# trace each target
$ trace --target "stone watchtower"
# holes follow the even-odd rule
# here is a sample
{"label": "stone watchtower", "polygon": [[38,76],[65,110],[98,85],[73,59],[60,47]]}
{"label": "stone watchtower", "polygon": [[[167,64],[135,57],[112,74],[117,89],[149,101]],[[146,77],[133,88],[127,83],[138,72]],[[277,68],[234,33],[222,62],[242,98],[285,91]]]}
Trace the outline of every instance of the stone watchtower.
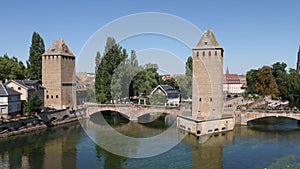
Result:
{"label": "stone watchtower", "polygon": [[223,54],[224,50],[218,43],[212,31],[207,29],[203,34],[195,48],[193,50],[193,87],[192,100],[193,98],[192,107],[192,117],[201,120],[214,119],[218,119],[222,117],[223,107]]}
{"label": "stone watchtower", "polygon": [[75,57],[63,40],[55,40],[48,50],[42,55],[42,81],[43,85],[46,89],[44,96],[44,106],[48,107],[52,107],[56,109],[73,108],[75,104],[75,93],[73,96],[73,87],[75,88]]}

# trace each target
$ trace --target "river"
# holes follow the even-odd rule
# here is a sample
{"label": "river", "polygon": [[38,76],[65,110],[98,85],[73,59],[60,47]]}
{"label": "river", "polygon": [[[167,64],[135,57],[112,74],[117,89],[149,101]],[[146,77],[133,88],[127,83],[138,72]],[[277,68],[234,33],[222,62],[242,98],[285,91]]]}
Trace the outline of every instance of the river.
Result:
{"label": "river", "polygon": [[[58,169],[62,168],[69,169],[77,168],[82,169],[105,168],[105,169],[136,168],[136,169],[147,168],[151,169],[156,168],[164,169],[169,168],[187,169],[191,168],[200,169],[247,169],[280,168],[290,166],[290,168],[300,168],[300,130],[296,122],[284,119],[274,123],[269,124],[259,122],[252,126],[236,126],[234,131],[223,134],[213,135],[205,143],[199,143],[198,138],[192,135],[188,135],[175,146],[168,151],[156,156],[145,158],[132,158],[115,155],[105,150],[96,144],[91,139],[87,132],[93,132],[93,127],[86,131],[81,127],[81,123],[76,122],[46,129],[46,130],[15,137],[0,140],[0,169],[10,168],[15,169],[23,168],[44,169]],[[167,130],[169,125],[166,125],[164,118],[160,118],[149,124],[141,124],[130,122],[118,117],[108,117],[111,125],[119,132],[132,137],[141,138],[152,136],[163,132]],[[104,135],[106,130],[103,130],[99,135]],[[140,147],[135,147],[138,153]],[[88,119],[84,121],[92,121]]]}

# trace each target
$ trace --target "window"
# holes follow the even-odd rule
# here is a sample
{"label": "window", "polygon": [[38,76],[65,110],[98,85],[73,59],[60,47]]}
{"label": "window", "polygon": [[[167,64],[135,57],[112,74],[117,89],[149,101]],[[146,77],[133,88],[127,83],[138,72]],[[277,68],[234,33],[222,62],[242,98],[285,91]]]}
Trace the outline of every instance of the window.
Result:
{"label": "window", "polygon": [[58,99],[58,95],[56,95],[56,99]]}
{"label": "window", "polygon": [[51,99],[53,99],[53,95],[51,95]]}
{"label": "window", "polygon": [[203,56],[205,56],[205,51],[203,51]]}
{"label": "window", "polygon": [[200,97],[199,99],[200,103],[202,100]]}
{"label": "window", "polygon": [[46,95],[46,99],[49,99],[49,95]]}
{"label": "window", "polygon": [[209,51],[209,56],[211,56],[211,51]]}
{"label": "window", "polygon": [[196,56],[199,57],[199,52],[198,53],[197,51]]}
{"label": "window", "polygon": [[212,98],[210,98],[210,102],[212,102]]}
{"label": "window", "polygon": [[204,45],[207,45],[208,43],[209,42],[204,42]]}
{"label": "window", "polygon": [[217,56],[217,51],[215,51],[215,56]]}
{"label": "window", "polygon": [[21,87],[18,87],[18,90],[21,90]]}

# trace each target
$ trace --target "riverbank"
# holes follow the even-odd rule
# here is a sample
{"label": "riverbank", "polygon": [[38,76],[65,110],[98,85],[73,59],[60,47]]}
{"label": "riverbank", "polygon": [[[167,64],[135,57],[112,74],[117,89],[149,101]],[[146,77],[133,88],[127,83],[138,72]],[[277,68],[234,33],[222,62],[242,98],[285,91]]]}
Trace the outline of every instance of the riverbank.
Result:
{"label": "riverbank", "polygon": [[0,135],[0,138],[5,138],[20,135],[30,133],[32,132],[44,130],[50,127],[57,126],[73,122],[78,121],[78,118],[76,117],[69,117],[69,118],[62,120],[54,120],[47,124],[46,123],[40,124],[38,124],[34,126],[27,126],[21,129],[13,131],[8,131],[8,128],[7,131],[2,131]]}

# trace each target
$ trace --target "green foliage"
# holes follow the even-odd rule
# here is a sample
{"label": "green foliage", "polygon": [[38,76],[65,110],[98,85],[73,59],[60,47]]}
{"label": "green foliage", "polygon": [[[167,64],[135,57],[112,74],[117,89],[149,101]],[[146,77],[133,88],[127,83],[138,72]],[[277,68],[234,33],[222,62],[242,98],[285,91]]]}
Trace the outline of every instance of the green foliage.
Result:
{"label": "green foliage", "polygon": [[161,105],[166,103],[167,101],[167,97],[163,94],[152,94],[149,99],[151,105]]}
{"label": "green foliage", "polygon": [[38,97],[38,93],[36,91],[24,105],[23,112],[23,114],[33,112],[38,112],[43,103],[39,96]]}
{"label": "green foliage", "polygon": [[263,66],[262,68],[258,69],[257,74],[256,73],[257,79],[255,85],[256,92],[264,96],[275,94],[275,95],[279,94],[279,91],[275,80],[273,77],[272,73],[272,69],[268,66]]}
{"label": "green foliage", "polygon": [[188,76],[192,77],[193,65],[193,60],[191,56],[189,56],[186,62],[185,70],[186,69],[185,71],[185,75]]}
{"label": "green foliage", "polygon": [[[257,70],[253,69],[247,72],[247,76],[246,74],[248,88],[246,93],[251,94],[255,93],[259,91],[259,94],[266,95],[268,94],[272,96],[273,99],[277,99],[281,98],[283,100],[289,100],[289,107],[300,107],[300,76],[296,70],[290,69],[288,73],[286,70],[287,65],[284,63],[277,62],[270,67],[265,66]],[[276,86],[277,84],[277,92],[276,90]],[[276,84],[275,86],[274,80]]]}
{"label": "green foliage", "polygon": [[159,79],[159,84],[162,85],[167,85],[175,87],[177,89],[179,89],[179,86],[176,79],[172,77],[171,78],[166,80],[162,80],[162,79],[161,75]]}
{"label": "green foliage", "polygon": [[179,89],[181,93],[181,97],[186,99],[191,98],[192,98],[192,73],[193,61],[191,56],[189,56],[186,62],[186,65],[185,76],[177,76],[176,78],[177,84],[178,82]]}
{"label": "green foliage", "polygon": [[111,91],[111,86],[112,78],[115,72],[115,71],[121,62],[122,63],[127,57],[127,55],[126,50],[122,48],[122,47],[115,43],[115,41],[113,38],[109,37],[106,43],[105,52],[103,56],[96,72],[95,87],[96,98],[98,102],[103,103],[108,102],[113,99],[112,98]]}
{"label": "green foliage", "polygon": [[246,92],[248,94],[252,94],[256,93],[255,86],[255,84],[257,80],[257,70],[255,69],[251,69],[251,70],[247,72],[246,76],[247,86],[248,86]]}
{"label": "green foliage", "polygon": [[45,51],[44,41],[43,40],[37,32],[34,32],[32,36],[32,43],[30,47],[29,56],[29,58],[27,62],[28,74],[28,78],[32,80],[39,80],[39,82],[42,82],[42,58],[41,56]]}
{"label": "green foliage", "polygon": [[131,83],[132,87],[133,95],[136,96],[140,95],[141,94],[150,94],[153,88],[154,88],[158,85],[159,79],[159,74],[157,73],[158,67],[156,64],[149,64],[151,63],[147,64],[143,67],[142,66],[142,71],[141,71],[138,73],[136,75],[133,79]]}
{"label": "green foliage", "polygon": [[21,61],[17,61],[19,60],[15,57],[9,58],[10,57],[6,54],[1,57],[0,58],[0,80],[4,80],[9,79],[7,80],[21,79],[25,79],[26,68],[25,67]]}
{"label": "green foliage", "polygon": [[300,163],[298,163],[296,158],[295,155],[289,155],[284,157],[280,159],[279,158],[276,162],[272,163],[269,167],[266,168],[271,169],[299,169],[300,167]]}

